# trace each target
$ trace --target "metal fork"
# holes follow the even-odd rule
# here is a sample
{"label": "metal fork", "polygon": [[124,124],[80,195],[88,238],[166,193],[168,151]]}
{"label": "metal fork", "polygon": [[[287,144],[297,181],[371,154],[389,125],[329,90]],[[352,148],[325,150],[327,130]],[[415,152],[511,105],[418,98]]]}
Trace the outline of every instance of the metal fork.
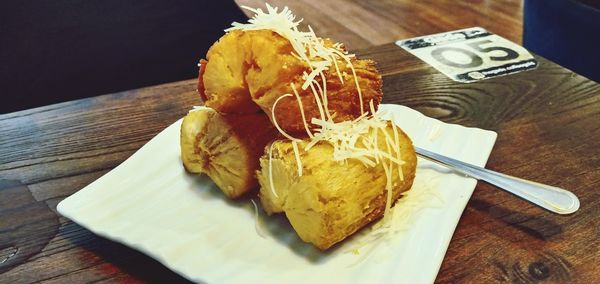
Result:
{"label": "metal fork", "polygon": [[419,156],[452,169],[467,176],[486,182],[550,211],[559,214],[569,214],[573,213],[579,209],[580,203],[576,195],[571,192],[564,189],[543,184],[510,176],[460,161],[423,149],[415,147],[416,152]]}

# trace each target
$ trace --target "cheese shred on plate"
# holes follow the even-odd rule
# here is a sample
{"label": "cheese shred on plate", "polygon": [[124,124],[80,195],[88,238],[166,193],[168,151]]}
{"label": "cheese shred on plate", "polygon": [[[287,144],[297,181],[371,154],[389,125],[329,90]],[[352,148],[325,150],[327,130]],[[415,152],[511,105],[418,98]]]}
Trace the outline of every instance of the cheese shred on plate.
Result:
{"label": "cheese shred on plate", "polygon": [[[299,31],[298,26],[302,20],[298,20],[286,6],[282,11],[267,4],[267,11],[241,6],[256,14],[245,24],[236,22],[226,31],[237,30],[249,31],[254,30],[271,30],[277,33],[289,41],[293,48],[292,55],[305,62],[310,68],[310,73],[303,73],[303,79],[302,90],[310,89],[315,99],[320,114],[319,118],[312,118],[310,122],[317,127],[311,130],[307,122],[301,100],[295,85],[290,83],[293,94],[282,94],[275,102],[272,107],[271,112],[274,125],[284,137],[292,141],[293,148],[297,164],[298,175],[302,177],[302,166],[299,144],[302,140],[291,136],[283,131],[275,119],[275,111],[277,103],[285,97],[295,97],[298,102],[304,125],[308,138],[308,143],[303,144],[303,150],[308,151],[318,143],[329,143],[334,149],[332,159],[344,164],[349,158],[360,162],[366,167],[374,167],[379,165],[383,167],[387,180],[386,184],[387,198],[384,217],[384,221],[391,218],[390,213],[392,193],[392,175],[398,174],[399,178],[404,180],[401,166],[405,163],[401,160],[398,131],[395,125],[377,115],[372,101],[369,102],[370,108],[370,114],[364,111],[362,92],[351,59],[356,56],[345,51],[340,43],[331,44],[327,45],[323,39],[317,37],[309,25],[308,31]],[[351,69],[360,102],[361,115],[353,121],[334,122],[333,117],[328,108],[327,87],[324,72],[334,68],[341,83],[345,83],[339,67],[341,63]],[[269,150],[269,181],[273,195],[277,197],[272,178],[272,146]],[[378,144],[383,137],[386,147],[381,149]],[[387,133],[389,123],[392,127],[393,134]],[[317,76],[321,79],[321,83],[316,80]]]}

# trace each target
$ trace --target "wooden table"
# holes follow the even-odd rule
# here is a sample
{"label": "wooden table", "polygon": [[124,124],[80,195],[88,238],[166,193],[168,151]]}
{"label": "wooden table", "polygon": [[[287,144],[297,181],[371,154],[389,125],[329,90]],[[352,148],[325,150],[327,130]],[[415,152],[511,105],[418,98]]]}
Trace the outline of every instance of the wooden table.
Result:
{"label": "wooden table", "polygon": [[[262,8],[268,3],[277,7],[289,7],[299,19],[305,19],[300,25],[303,31],[310,24],[318,36],[330,37],[343,43],[351,49],[356,50],[384,44],[400,39],[409,38],[477,26],[484,28],[517,43],[521,43],[523,27],[523,0],[482,1],[462,0],[381,0],[377,1],[349,0],[235,0],[237,5]],[[253,16],[252,12],[244,10],[247,16]]]}
{"label": "wooden table", "polygon": [[[542,58],[537,70],[470,84],[455,83],[391,43],[364,50],[359,54],[377,60],[384,79],[385,103],[402,104],[444,121],[498,131],[498,139],[488,163],[488,168],[573,190],[581,199],[581,210],[569,216],[555,215],[480,182],[459,223],[438,276],[438,282],[532,282],[543,280],[558,283],[576,282],[587,283],[600,281],[600,195],[600,85],[586,79]],[[185,280],[148,257],[124,246],[96,236],[55,213],[57,203],[109,171],[123,161],[164,128],[184,115],[199,99],[195,91],[195,81],[190,80],[43,107],[0,116],[0,283],[29,282],[155,281],[176,282]]]}

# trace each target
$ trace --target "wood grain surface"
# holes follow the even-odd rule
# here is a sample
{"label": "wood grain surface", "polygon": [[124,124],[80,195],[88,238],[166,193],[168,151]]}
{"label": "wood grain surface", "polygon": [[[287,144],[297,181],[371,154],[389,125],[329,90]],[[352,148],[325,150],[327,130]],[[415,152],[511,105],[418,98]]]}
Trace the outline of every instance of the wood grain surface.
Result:
{"label": "wood grain surface", "polygon": [[[485,28],[512,41],[520,44],[522,40],[522,20],[523,0],[486,0],[482,1],[462,0],[379,0],[373,1],[349,0],[235,0],[237,4],[257,8],[265,8],[265,2],[277,7],[288,6],[299,19],[304,18],[303,25],[311,25],[319,36],[329,37],[346,44],[350,49],[355,50],[395,42],[396,40],[478,26]],[[246,15],[250,16],[254,13],[245,10]]]}
{"label": "wood grain surface", "polygon": [[[549,283],[591,283],[600,280],[600,272],[596,269],[600,259],[600,197],[597,189],[600,185],[600,85],[541,58],[538,70],[467,84],[453,82],[393,44],[389,44],[363,50],[361,56],[375,59],[384,77],[384,102],[405,105],[444,121],[498,131],[498,139],[488,163],[489,168],[517,176],[566,188],[575,192],[581,198],[581,210],[569,216],[555,215],[480,182],[457,227],[437,279],[441,283],[451,282],[476,283],[503,282],[531,283],[543,280]],[[0,116],[0,246],[0,283],[131,282],[185,282],[185,280],[144,255],[121,245],[96,236],[85,229],[56,214],[55,209],[58,202],[117,166],[156,134],[186,113],[192,105],[200,103],[191,80],[42,107]]]}

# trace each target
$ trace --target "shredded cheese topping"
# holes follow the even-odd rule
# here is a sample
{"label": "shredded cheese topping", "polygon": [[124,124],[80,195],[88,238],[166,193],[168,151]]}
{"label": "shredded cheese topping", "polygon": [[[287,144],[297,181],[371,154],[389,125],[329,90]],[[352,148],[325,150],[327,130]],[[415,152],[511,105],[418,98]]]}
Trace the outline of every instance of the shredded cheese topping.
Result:
{"label": "shredded cheese topping", "polygon": [[328,46],[323,39],[317,37],[309,25],[309,31],[299,31],[298,26],[303,20],[294,21],[296,18],[286,6],[280,13],[277,8],[273,7],[266,3],[267,10],[265,13],[261,8],[256,9],[245,6],[241,7],[255,13],[255,14],[246,24],[242,23],[234,22],[231,28],[225,30],[226,32],[234,30],[242,30],[246,31],[257,30],[271,30],[277,33],[289,41],[295,51],[294,56],[307,63],[312,71],[304,76],[305,81],[301,87],[302,91],[308,89],[312,84],[317,83],[315,79],[318,75],[324,79],[323,72],[334,66],[341,83],[344,83],[342,72],[340,70],[338,61],[343,61],[346,66],[350,68],[355,79],[355,84],[359,97],[361,114],[364,112],[362,92],[357,79],[355,70],[350,59],[356,56],[345,51],[340,43]]}
{"label": "shredded cheese topping", "polygon": [[[310,73],[305,72],[303,76],[304,82],[301,87],[302,90],[310,89],[314,97],[319,113],[319,118],[314,117],[309,118],[314,128],[309,127],[301,99],[294,83],[289,83],[293,94],[283,94],[274,103],[271,109],[271,117],[275,126],[284,137],[291,140],[298,170],[298,176],[302,176],[302,164],[299,146],[300,139],[290,136],[277,123],[275,113],[278,102],[282,99],[288,97],[295,97],[299,107],[302,121],[308,136],[308,142],[304,144],[304,151],[308,151],[319,143],[329,143],[334,149],[332,159],[341,163],[345,163],[350,159],[359,161],[366,167],[374,167],[381,165],[387,178],[385,187],[387,194],[384,220],[391,218],[390,213],[393,194],[393,176],[396,171],[401,182],[403,178],[401,152],[397,127],[377,114],[373,102],[369,102],[370,114],[364,111],[362,92],[352,61],[354,54],[350,54],[344,50],[340,43],[328,44],[322,39],[317,37],[309,25],[308,31],[299,31],[298,26],[302,20],[298,20],[286,6],[282,11],[267,4],[267,11],[241,6],[256,14],[246,23],[233,23],[231,28],[225,31],[238,30],[248,31],[265,29],[274,31],[289,41],[294,51],[292,55],[305,62],[310,68]],[[344,77],[340,69],[340,63],[351,69],[360,104],[361,115],[353,121],[333,122],[333,116],[328,107],[327,83],[325,73],[333,67],[340,82],[344,84]],[[277,197],[273,182],[272,171],[272,151],[273,143],[269,149],[269,181],[273,195]],[[384,149],[379,147],[380,139],[384,139],[385,145]],[[388,131],[390,124],[393,131],[390,135]]]}
{"label": "shredded cheese topping", "polygon": [[250,199],[251,202],[253,206],[254,216],[255,226],[255,230],[260,237],[265,238],[266,238],[266,235],[262,227],[262,225],[261,221],[259,217],[259,213],[257,203],[253,200],[255,199]]}

